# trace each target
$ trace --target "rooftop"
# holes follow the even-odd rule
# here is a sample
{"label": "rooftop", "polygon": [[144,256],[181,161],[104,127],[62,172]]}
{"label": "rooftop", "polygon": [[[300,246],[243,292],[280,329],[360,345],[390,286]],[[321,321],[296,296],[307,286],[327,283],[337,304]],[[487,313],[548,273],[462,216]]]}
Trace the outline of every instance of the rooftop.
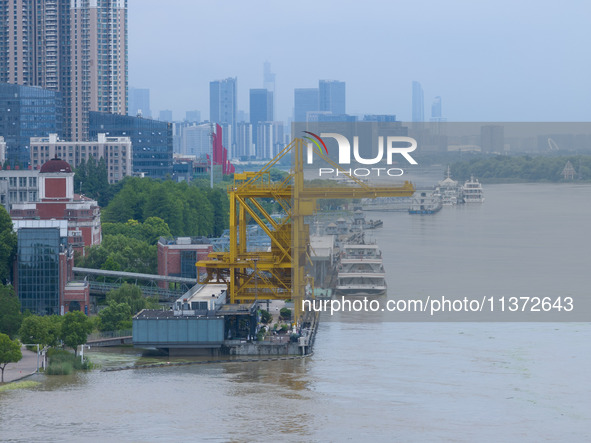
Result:
{"label": "rooftop", "polygon": [[57,173],[55,172],[71,173],[72,171],[70,166],[67,162],[56,157],[48,161],[42,165],[40,169],[40,173]]}

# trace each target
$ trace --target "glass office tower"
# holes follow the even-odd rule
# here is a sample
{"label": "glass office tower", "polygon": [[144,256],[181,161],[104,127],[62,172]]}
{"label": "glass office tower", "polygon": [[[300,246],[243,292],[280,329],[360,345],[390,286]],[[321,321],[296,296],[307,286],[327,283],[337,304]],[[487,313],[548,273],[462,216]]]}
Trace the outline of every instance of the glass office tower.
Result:
{"label": "glass office tower", "polygon": [[20,228],[18,232],[17,280],[18,286],[18,294],[23,312],[28,309],[32,314],[43,315],[60,315],[59,297],[60,289],[59,257],[60,249],[66,246],[67,238],[60,238],[60,228]]}

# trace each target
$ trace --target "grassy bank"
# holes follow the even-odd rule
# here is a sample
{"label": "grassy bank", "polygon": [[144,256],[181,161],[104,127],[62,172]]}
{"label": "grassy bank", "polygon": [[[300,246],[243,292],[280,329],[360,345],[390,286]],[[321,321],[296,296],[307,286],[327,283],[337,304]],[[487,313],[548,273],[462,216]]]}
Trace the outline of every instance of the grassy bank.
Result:
{"label": "grassy bank", "polygon": [[21,382],[17,382],[9,383],[4,385],[0,385],[0,393],[5,391],[21,389],[26,389],[33,388],[41,384],[39,383],[41,382],[33,381],[19,381]]}

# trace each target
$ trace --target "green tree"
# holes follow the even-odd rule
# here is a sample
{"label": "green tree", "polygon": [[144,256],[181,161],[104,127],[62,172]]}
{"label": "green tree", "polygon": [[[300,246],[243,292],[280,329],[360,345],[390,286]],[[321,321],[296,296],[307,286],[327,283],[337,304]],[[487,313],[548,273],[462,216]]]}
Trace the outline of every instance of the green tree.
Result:
{"label": "green tree", "polygon": [[131,219],[143,221],[143,209],[147,201],[149,193],[152,187],[156,186],[156,182],[148,178],[130,177],[125,179],[121,189],[113,198],[104,211],[104,221],[109,222],[115,222],[124,223]]}
{"label": "green tree", "polygon": [[22,358],[21,346],[18,340],[11,340],[9,336],[5,334],[0,333],[0,364],[1,376],[0,381],[4,384],[4,372],[6,365],[10,363],[14,363],[20,361]]}
{"label": "green tree", "polygon": [[165,183],[153,188],[144,209],[143,220],[152,217],[158,217],[166,221],[171,231],[178,235],[188,235],[184,232],[183,217],[183,203],[174,188]]}
{"label": "green tree", "polygon": [[272,321],[272,317],[268,310],[261,310],[261,323],[266,324],[270,323]]}
{"label": "green tree", "polygon": [[0,333],[4,333],[8,335],[12,338],[16,335],[21,325],[23,317],[20,311],[20,303],[11,286],[5,286],[0,283]]}
{"label": "green tree", "polygon": [[148,244],[147,242],[125,236],[124,234],[119,234],[115,235],[106,235],[100,245],[89,248],[87,256],[82,259],[80,263],[80,267],[116,270],[124,270],[130,272],[153,274],[157,274],[157,246]]}
{"label": "green tree", "polygon": [[213,189],[208,192],[208,198],[213,210],[213,228],[211,232],[211,236],[217,237],[222,236],[223,230],[227,228],[229,223],[229,203],[227,194],[218,189]]}
{"label": "green tree", "polygon": [[16,252],[17,237],[12,228],[12,221],[9,215],[2,205],[0,207],[0,282],[5,283],[10,275],[10,271],[13,259]]}
{"label": "green tree", "polygon": [[92,332],[93,326],[92,322],[82,311],[67,312],[63,318],[61,330],[61,338],[65,346],[75,349],[74,350],[77,356],[77,347],[82,344],[86,343],[88,335]]}
{"label": "green tree", "polygon": [[132,316],[133,315],[146,308],[156,308],[158,304],[156,299],[144,297],[139,287],[135,285],[125,283],[117,289],[115,289],[107,293],[107,302],[123,303],[128,305],[130,308]]}
{"label": "green tree", "polygon": [[87,182],[88,175],[87,172],[87,162],[85,161],[80,163],[78,167],[74,169],[74,191],[82,195],[84,186]]}
{"label": "green tree", "polygon": [[[113,226],[105,223],[127,224],[129,220],[135,220],[141,224],[142,231],[146,236],[149,231],[145,225],[151,217],[162,219],[168,228],[171,235],[178,236],[219,236],[228,224],[229,204],[227,195],[223,189],[219,188],[209,190],[208,183],[196,181],[189,185],[185,182],[177,183],[170,181],[158,181],[146,178],[129,177],[117,185],[112,185],[111,190],[116,186],[120,186],[120,190],[112,199],[101,215],[105,225],[105,234],[113,234],[135,232],[121,225]],[[149,228],[156,228],[156,235],[149,238],[133,235],[136,238],[143,239],[154,245],[165,226],[161,223],[155,226],[150,223]]]}
{"label": "green tree", "polygon": [[104,331],[112,331],[130,328],[132,320],[131,309],[127,303],[119,303],[113,300],[108,300],[108,306],[99,312],[99,330]]}
{"label": "green tree", "polygon": [[292,313],[292,311],[288,308],[281,308],[280,311],[280,315],[283,319],[287,320],[291,319]]}
{"label": "green tree", "polygon": [[170,237],[172,235],[168,226],[164,220],[158,217],[149,217],[142,223],[134,219],[130,219],[125,223],[102,223],[102,229],[103,235],[115,235],[120,234],[146,242],[151,245],[156,245],[160,237]]}
{"label": "green tree", "polygon": [[33,344],[38,344],[42,347],[49,346],[56,346],[59,340],[61,333],[61,326],[63,317],[55,315],[51,316],[40,316],[32,315],[24,318],[19,331],[19,336],[24,343]]}

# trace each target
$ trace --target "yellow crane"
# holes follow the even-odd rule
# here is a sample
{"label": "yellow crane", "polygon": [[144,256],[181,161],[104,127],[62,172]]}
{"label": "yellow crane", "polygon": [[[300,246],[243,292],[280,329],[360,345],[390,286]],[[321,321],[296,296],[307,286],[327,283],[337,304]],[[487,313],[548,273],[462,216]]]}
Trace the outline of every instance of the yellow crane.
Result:
{"label": "yellow crane", "polygon": [[[299,320],[307,282],[304,266],[309,257],[309,230],[303,218],[314,213],[317,199],[347,199],[412,196],[415,187],[409,182],[394,186],[370,186],[351,176],[321,152],[319,155],[353,182],[356,186],[326,187],[306,187],[304,180],[304,140],[296,138],[258,172],[234,173],[234,183],[228,187],[230,209],[229,214],[230,240],[228,252],[215,252],[210,254],[207,260],[198,261],[195,265],[207,271],[198,278],[200,283],[214,283],[227,284],[229,303],[244,303],[259,300],[290,299],[294,300],[295,322]],[[251,218],[271,239],[270,251],[249,251],[247,247],[247,225]],[[292,169],[282,182],[271,182],[270,169],[292,150]],[[279,221],[266,211],[260,199],[272,199],[282,207],[284,215]]]}

